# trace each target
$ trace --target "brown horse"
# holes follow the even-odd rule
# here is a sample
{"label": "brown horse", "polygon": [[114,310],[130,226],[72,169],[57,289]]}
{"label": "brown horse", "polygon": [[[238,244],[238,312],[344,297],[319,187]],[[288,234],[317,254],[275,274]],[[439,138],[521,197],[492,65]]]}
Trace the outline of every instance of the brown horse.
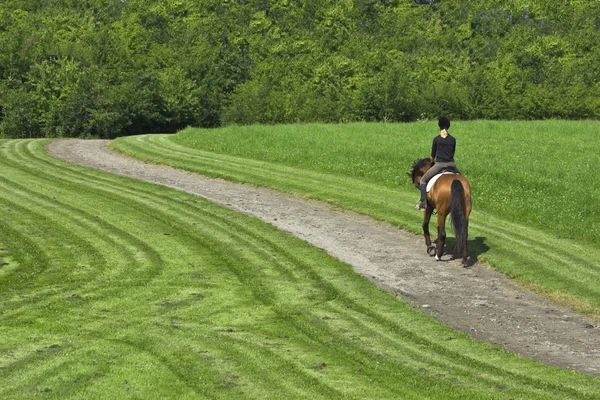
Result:
{"label": "brown horse", "polygon": [[[462,254],[462,266],[468,266],[467,240],[468,232],[468,221],[472,206],[470,190],[470,185],[465,177],[457,173],[451,173],[440,176],[427,194],[427,206],[424,214],[423,229],[428,254],[436,256],[436,260],[440,260],[442,256],[446,237],[445,224],[446,218],[450,213],[456,240],[455,254]],[[421,178],[432,165],[429,157],[415,162],[409,175],[418,189]],[[434,245],[431,241],[429,230],[429,222],[434,209],[437,209],[438,235]]]}

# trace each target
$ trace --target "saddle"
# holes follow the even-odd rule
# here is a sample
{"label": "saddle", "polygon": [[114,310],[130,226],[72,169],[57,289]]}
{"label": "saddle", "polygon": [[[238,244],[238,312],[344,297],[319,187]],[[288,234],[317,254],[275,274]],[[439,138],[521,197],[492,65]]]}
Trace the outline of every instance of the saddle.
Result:
{"label": "saddle", "polygon": [[435,183],[442,175],[449,174],[458,174],[458,172],[455,168],[451,167],[447,167],[449,168],[443,168],[441,172],[433,176],[428,182],[426,187],[426,191],[429,192]]}

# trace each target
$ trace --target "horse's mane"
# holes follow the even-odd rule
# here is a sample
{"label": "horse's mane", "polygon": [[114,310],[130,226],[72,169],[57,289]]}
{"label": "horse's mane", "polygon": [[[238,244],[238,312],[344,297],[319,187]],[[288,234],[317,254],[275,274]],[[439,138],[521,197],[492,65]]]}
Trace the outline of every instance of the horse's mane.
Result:
{"label": "horse's mane", "polygon": [[412,167],[411,176],[412,181],[414,182],[415,178],[416,171],[423,167],[428,163],[430,162],[430,159],[428,158],[423,158],[415,161]]}

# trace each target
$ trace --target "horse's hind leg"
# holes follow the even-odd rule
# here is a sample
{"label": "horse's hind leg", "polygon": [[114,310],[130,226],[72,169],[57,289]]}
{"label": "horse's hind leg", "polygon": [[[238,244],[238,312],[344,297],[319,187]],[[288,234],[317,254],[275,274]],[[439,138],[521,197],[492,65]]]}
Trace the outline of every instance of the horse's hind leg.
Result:
{"label": "horse's hind leg", "polygon": [[468,251],[467,247],[468,239],[468,217],[466,221],[467,225],[467,232],[464,236],[462,250],[462,260],[461,262],[462,266],[467,267],[468,265]]}
{"label": "horse's hind leg", "polygon": [[442,256],[445,243],[446,236],[445,225],[445,221],[448,213],[441,213],[438,209],[438,216],[437,220],[438,226],[438,232],[437,245],[436,260],[440,261]]}

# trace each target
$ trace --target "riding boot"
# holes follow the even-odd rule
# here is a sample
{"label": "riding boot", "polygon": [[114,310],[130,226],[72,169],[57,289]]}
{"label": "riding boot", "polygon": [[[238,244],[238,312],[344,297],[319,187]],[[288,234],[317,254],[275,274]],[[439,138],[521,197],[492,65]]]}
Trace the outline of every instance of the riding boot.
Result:
{"label": "riding boot", "polygon": [[426,184],[421,184],[420,186],[420,190],[421,196],[420,201],[415,208],[416,208],[421,211],[426,209],[427,205],[427,195]]}

